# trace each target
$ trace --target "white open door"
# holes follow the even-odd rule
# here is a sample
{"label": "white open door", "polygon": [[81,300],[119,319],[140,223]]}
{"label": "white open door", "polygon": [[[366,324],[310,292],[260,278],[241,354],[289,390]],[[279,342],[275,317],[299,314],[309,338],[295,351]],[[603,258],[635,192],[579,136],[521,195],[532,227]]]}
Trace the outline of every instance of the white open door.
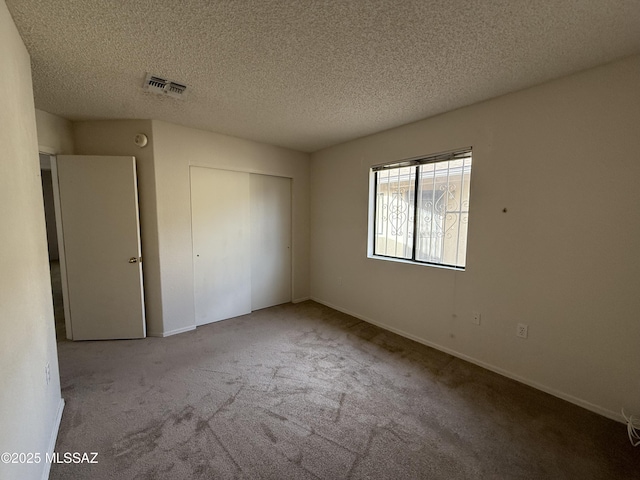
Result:
{"label": "white open door", "polygon": [[252,299],[252,311],[284,303],[291,301],[291,179],[282,177],[254,174],[250,174],[251,198],[251,246],[250,253],[252,265],[251,273]]}
{"label": "white open door", "polygon": [[193,246],[195,311],[197,326],[249,313],[251,312],[250,216],[249,193],[249,174],[245,173],[198,167],[191,167],[192,236]]}
{"label": "white open door", "polygon": [[61,155],[56,158],[62,236],[64,244],[64,259],[68,297],[67,299],[73,340],[121,339],[142,338],[146,335],[142,278],[137,182],[134,157],[72,156]]}

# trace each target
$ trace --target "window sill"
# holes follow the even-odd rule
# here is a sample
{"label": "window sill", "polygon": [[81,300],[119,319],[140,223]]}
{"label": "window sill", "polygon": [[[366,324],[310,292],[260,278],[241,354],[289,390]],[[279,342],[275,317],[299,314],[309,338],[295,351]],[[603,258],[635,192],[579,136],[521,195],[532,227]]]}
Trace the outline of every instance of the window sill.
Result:
{"label": "window sill", "polygon": [[426,267],[431,267],[441,269],[456,271],[465,271],[465,267],[458,267],[446,265],[434,264],[436,263],[417,262],[410,260],[391,257],[382,256],[378,255],[368,254],[367,256],[369,259],[380,260],[411,265]]}

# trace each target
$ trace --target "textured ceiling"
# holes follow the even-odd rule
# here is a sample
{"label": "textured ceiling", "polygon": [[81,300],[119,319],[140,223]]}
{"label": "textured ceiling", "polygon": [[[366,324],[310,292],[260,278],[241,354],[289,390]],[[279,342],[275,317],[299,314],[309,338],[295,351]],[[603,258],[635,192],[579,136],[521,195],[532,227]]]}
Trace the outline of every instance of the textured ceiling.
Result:
{"label": "textured ceiling", "polygon": [[[36,107],[72,120],[107,118],[153,118],[306,151],[315,150],[504,94],[622,57],[640,52],[640,0],[350,0],[342,1],[298,0],[212,1],[198,0],[5,0],[32,57]],[[187,99],[181,100],[157,96],[141,90],[146,71],[189,85]]]}

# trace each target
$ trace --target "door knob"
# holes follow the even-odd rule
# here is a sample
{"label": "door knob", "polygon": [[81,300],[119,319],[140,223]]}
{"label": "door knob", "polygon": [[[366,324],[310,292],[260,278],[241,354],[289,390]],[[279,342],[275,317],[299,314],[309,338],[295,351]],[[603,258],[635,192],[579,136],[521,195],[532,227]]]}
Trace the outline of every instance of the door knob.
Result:
{"label": "door knob", "polygon": [[129,263],[136,263],[138,262],[138,258],[136,257],[132,257],[129,259]]}

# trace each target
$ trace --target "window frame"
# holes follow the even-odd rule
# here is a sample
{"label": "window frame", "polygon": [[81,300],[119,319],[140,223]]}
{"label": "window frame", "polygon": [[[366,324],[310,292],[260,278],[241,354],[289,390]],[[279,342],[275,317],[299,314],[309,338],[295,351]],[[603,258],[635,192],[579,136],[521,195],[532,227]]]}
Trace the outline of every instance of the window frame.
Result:
{"label": "window frame", "polygon": [[[422,260],[417,259],[418,216],[416,212],[419,194],[420,170],[420,165],[433,164],[467,158],[472,160],[471,165],[473,165],[473,147],[469,147],[423,156],[409,158],[404,160],[370,166],[369,210],[368,225],[367,257],[369,258],[408,264],[435,267],[458,271],[465,271],[467,267],[466,250],[463,266]],[[377,231],[379,230],[378,219],[379,210],[378,172],[405,167],[415,167],[413,202],[413,226],[411,246],[411,258],[406,258],[390,255],[376,254]],[[469,173],[469,200],[471,196],[471,173]],[[466,241],[468,246],[468,230],[467,228]],[[469,206],[465,214],[469,215]]]}

